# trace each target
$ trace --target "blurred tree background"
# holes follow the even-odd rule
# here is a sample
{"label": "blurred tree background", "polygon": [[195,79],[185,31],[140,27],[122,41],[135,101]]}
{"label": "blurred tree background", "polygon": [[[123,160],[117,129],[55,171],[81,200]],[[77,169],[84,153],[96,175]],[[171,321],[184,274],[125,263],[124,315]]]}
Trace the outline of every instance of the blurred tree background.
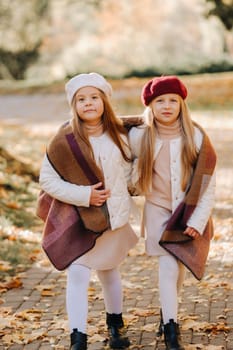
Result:
{"label": "blurred tree background", "polygon": [[227,30],[231,30],[233,26],[233,1],[231,0],[206,0],[211,3],[212,3],[213,6],[211,8],[208,13],[209,16],[213,15],[218,17],[222,22]]}
{"label": "blurred tree background", "polygon": [[233,0],[118,0],[0,0],[0,79],[15,80],[36,80],[49,81],[62,80],[74,74],[86,71],[97,71],[109,77],[118,78],[133,76],[146,76],[158,74],[188,74],[210,72],[233,71]]}

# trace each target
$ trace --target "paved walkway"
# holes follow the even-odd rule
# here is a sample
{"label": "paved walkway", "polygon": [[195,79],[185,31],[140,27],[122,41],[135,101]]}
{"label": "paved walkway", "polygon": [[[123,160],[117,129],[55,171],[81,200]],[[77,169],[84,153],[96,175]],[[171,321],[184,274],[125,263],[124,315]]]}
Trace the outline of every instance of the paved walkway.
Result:
{"label": "paved walkway", "polygon": [[[65,293],[66,277],[64,272],[58,272],[50,266],[46,258],[36,264],[22,276],[22,288],[13,289],[2,295],[2,307],[5,314],[2,327],[4,335],[1,341],[0,350],[6,349],[17,350],[25,349],[30,350],[42,350],[55,349],[60,350],[69,348],[69,336],[67,328],[67,318],[65,308]],[[188,272],[180,304],[180,323],[182,327],[182,336],[187,349],[218,349],[233,350],[233,281],[232,262],[233,254],[225,256],[225,249],[229,248],[226,242],[220,242],[213,241],[212,250],[204,279],[200,282],[196,281]],[[163,341],[155,338],[155,328],[159,319],[158,291],[157,286],[157,264],[155,259],[146,257],[143,251],[143,243],[141,240],[121,267],[124,291],[124,314],[132,344],[131,349],[165,350]],[[103,349],[105,336],[105,317],[103,300],[99,283],[94,273],[93,274],[89,290],[90,305],[88,334],[89,332],[89,349]]]}

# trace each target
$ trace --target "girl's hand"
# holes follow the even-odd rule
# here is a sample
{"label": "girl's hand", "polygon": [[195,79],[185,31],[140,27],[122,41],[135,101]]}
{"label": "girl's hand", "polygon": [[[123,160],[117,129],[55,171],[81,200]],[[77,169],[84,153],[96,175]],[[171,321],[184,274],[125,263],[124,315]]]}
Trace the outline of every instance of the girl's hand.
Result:
{"label": "girl's hand", "polygon": [[90,201],[90,205],[98,206],[102,206],[105,201],[110,197],[110,191],[109,189],[105,189],[99,190],[98,187],[99,189],[102,185],[102,182],[100,182],[96,184],[91,186],[91,192]]}
{"label": "girl's hand", "polygon": [[194,239],[198,238],[200,235],[200,233],[192,227],[187,227],[183,233],[193,238]]}

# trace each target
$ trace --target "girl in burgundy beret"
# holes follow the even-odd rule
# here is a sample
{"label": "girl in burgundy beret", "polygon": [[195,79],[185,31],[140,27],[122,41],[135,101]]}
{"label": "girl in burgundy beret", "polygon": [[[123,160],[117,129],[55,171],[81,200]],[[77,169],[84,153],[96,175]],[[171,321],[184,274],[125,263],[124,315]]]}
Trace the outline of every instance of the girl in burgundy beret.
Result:
{"label": "girl in burgundy beret", "polygon": [[[207,135],[203,129],[191,120],[185,100],[187,96],[187,90],[182,81],[175,76],[163,76],[151,79],[143,88],[141,97],[143,103],[146,107],[144,115],[145,119],[144,125],[132,128],[129,133],[130,144],[134,159],[134,166],[132,178],[136,193],[145,197],[143,224],[143,231],[145,238],[146,251],[149,256],[157,256],[159,269],[158,273],[161,319],[158,335],[163,333],[167,350],[180,350],[185,349],[181,343],[180,332],[177,319],[178,309],[178,297],[184,281],[186,266],[198,280],[202,277],[209,247],[209,241],[213,233],[210,216],[214,204],[216,155]],[[202,237],[207,237],[205,246],[202,250]],[[176,244],[180,242],[188,242],[184,244]]]}

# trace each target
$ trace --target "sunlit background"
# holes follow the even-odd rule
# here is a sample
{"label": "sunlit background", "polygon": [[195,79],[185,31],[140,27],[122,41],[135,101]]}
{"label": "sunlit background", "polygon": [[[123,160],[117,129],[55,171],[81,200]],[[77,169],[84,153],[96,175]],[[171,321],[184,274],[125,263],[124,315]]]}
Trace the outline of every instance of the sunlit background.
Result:
{"label": "sunlit background", "polygon": [[[47,284],[47,279],[33,279],[52,269],[41,249],[43,222],[36,217],[35,210],[39,191],[38,176],[48,140],[53,136],[58,126],[71,116],[64,90],[64,84],[71,76],[79,73],[95,71],[104,75],[113,85],[113,107],[118,115],[142,113],[143,107],[140,98],[141,88],[149,78],[156,75],[178,74],[188,88],[188,101],[191,111],[191,116],[205,128],[214,144],[218,155],[216,201],[213,213],[215,230],[204,280],[199,284],[189,277],[186,281],[187,297],[182,305],[182,316],[187,322],[186,331],[194,346],[186,349],[233,350],[232,306],[233,276],[233,159],[232,155],[233,119],[233,0],[0,0],[0,305],[0,348],[9,349],[38,348],[50,348],[63,350],[68,348],[68,335],[65,309],[63,303],[56,304],[55,293],[62,301],[65,285],[65,276],[60,274]],[[132,250],[128,259],[135,259],[131,265],[122,265],[125,299],[144,298],[144,292],[150,291],[154,282],[148,273],[157,271],[151,261],[143,255],[144,243],[142,238],[136,248]],[[103,314],[96,313],[92,320],[93,338],[88,341],[95,346],[98,341],[97,336],[102,336]],[[153,342],[155,326],[151,322],[151,317],[146,318],[148,307],[141,304],[140,314]],[[94,280],[89,296],[92,308],[102,303],[97,280]],[[143,324],[139,317],[140,323],[129,324],[136,335]],[[143,197],[133,198],[138,206],[142,207]],[[197,308],[190,314],[190,307],[195,304]],[[139,222],[133,224],[139,232]],[[99,339],[99,346],[91,348],[103,349]],[[132,311],[127,315],[132,318]],[[193,320],[197,323],[194,329]]]}
{"label": "sunlit background", "polygon": [[140,76],[159,74],[187,74],[209,72],[229,71],[233,70],[233,37],[232,33],[233,17],[233,0],[224,0],[220,1],[206,0],[106,0],[0,0],[0,79],[24,79],[49,81],[60,80],[77,73],[88,71],[97,71],[109,77],[120,78],[133,75]]}

